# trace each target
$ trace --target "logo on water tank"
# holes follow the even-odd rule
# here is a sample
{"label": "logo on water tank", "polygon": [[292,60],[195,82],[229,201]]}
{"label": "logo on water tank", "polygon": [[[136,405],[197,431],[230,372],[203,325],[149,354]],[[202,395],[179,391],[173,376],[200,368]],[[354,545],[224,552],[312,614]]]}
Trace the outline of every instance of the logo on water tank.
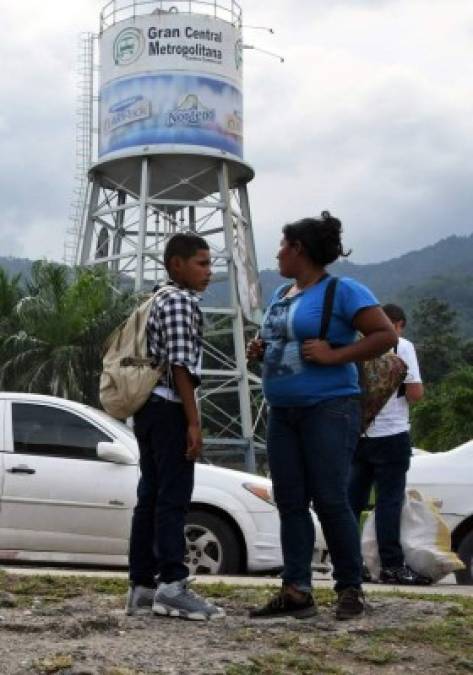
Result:
{"label": "logo on water tank", "polygon": [[143,52],[144,46],[144,38],[141,30],[129,27],[120,32],[115,39],[113,47],[113,54],[115,65],[128,65],[134,62],[140,57]]}
{"label": "logo on water tank", "polygon": [[206,126],[215,122],[216,111],[203,105],[196,94],[187,94],[177,107],[167,114],[166,124],[170,127],[178,126],[193,127]]}
{"label": "logo on water tank", "polygon": [[128,124],[149,118],[151,115],[151,102],[140,95],[127,98],[112,105],[108,110],[103,121],[103,131],[107,134],[112,132],[118,128]]}

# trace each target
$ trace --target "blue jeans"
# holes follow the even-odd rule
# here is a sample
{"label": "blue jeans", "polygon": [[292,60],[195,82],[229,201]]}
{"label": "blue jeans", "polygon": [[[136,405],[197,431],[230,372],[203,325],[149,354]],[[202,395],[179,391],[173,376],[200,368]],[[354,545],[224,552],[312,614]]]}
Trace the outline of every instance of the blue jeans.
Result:
{"label": "blue jeans", "polygon": [[303,591],[310,590],[312,583],[311,563],[314,546],[314,528],[309,508],[312,503],[321,523],[333,564],[336,590],[361,586],[361,563],[360,542],[357,524],[348,500],[348,484],[350,468],[360,429],[360,403],[356,397],[339,397],[306,407],[272,407],[269,413],[267,442],[269,462],[274,489],[274,495],[281,521],[281,540],[284,562],[283,581]]}
{"label": "blue jeans", "polygon": [[186,578],[189,572],[184,560],[186,546],[184,532],[186,514],[190,503],[194,481],[194,462],[185,459],[187,424],[182,404],[168,401],[154,396],[134,416],[134,429],[140,449],[140,476],[137,492],[137,500],[132,519],[129,554],[129,574],[132,585],[154,586],[154,576],[159,574],[161,581],[168,583]]}
{"label": "blue jeans", "polygon": [[363,510],[367,507],[371,490],[374,484],[376,491],[375,522],[379,553],[382,567],[401,567],[405,561],[400,542],[400,523],[406,483],[406,474],[410,464],[411,448],[409,433],[404,432],[395,435],[379,437],[365,437],[361,438],[354,457],[349,492],[351,505],[358,521]]}

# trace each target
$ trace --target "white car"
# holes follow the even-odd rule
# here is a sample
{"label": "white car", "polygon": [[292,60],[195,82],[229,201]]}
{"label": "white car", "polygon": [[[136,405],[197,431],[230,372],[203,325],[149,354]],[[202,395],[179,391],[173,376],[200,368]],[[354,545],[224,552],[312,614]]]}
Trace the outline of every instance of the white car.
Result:
{"label": "white car", "polygon": [[[0,559],[4,561],[38,561],[43,562],[126,566],[131,514],[136,499],[138,447],[133,433],[127,426],[96,409],[64,399],[30,394],[0,393]],[[258,476],[204,464],[197,464],[195,486],[187,522],[187,563],[192,573],[221,573],[256,572],[280,568],[282,564],[279,534],[279,518],[271,498],[271,481]],[[314,562],[320,564],[325,545],[319,524],[314,515],[317,531],[317,548],[314,552]]]}
{"label": "white car", "polygon": [[407,477],[408,486],[420,490],[423,494],[435,498],[441,513],[451,530],[452,548],[465,563],[466,569],[456,573],[458,583],[465,584],[473,584],[473,439],[466,443],[447,452],[429,453],[415,451]]}

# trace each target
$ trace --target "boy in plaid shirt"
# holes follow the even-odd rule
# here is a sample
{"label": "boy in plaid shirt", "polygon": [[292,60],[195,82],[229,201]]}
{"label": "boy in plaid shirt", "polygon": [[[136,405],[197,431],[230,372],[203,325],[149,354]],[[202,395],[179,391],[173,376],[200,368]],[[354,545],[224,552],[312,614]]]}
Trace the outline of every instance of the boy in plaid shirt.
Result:
{"label": "boy in plaid shirt", "polygon": [[197,620],[223,618],[224,612],[189,589],[188,569],[184,563],[186,545],[184,536],[185,516],[191,500],[194,478],[194,462],[201,455],[202,433],[196,404],[195,389],[199,385],[202,354],[202,315],[199,305],[199,293],[205,290],[212,276],[208,243],[196,234],[176,234],[170,239],[164,253],[164,261],[170,280],[156,297],[150,311],[147,327],[148,351],[158,364],[165,364],[164,373],[146,404],[134,415],[134,428],[140,451],[140,476],[137,502],[133,515],[129,551],[130,581],[126,610],[129,615],[151,609],[155,614]]}

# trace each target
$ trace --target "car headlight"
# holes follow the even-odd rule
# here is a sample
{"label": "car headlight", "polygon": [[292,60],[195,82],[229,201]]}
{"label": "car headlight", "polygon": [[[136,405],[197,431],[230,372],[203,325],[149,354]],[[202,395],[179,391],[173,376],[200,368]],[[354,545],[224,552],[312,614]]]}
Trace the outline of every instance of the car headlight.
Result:
{"label": "car headlight", "polygon": [[271,488],[257,483],[244,483],[243,488],[250,492],[255,496],[272,505],[272,506],[276,506],[275,505]]}

